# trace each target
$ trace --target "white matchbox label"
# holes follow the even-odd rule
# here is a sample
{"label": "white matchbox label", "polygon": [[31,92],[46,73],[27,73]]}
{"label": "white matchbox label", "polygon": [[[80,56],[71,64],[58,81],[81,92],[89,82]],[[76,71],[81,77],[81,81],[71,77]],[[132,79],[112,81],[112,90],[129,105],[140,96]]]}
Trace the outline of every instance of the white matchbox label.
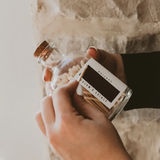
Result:
{"label": "white matchbox label", "polygon": [[79,83],[94,96],[100,101],[108,108],[111,109],[115,103],[121,96],[123,94],[127,87],[127,85],[125,84],[120,80],[104,67],[95,60],[92,57],[79,71],[75,76],[74,79],[78,80],[85,67],[87,67],[87,68]]}

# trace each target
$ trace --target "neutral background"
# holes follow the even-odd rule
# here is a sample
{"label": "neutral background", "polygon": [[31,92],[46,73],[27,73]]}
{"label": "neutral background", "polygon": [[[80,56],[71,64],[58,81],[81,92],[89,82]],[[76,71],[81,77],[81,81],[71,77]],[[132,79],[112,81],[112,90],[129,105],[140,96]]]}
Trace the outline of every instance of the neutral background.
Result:
{"label": "neutral background", "polygon": [[33,57],[33,52],[35,48],[35,44],[33,38],[32,24],[30,8],[30,1],[26,0],[1,0],[0,3],[0,75],[0,141],[0,160],[41,160],[44,158],[45,150],[44,152],[45,145],[42,144],[46,142],[45,141],[43,135],[39,131],[34,120],[34,116],[39,107],[39,101],[42,96],[40,93],[40,88],[41,78],[39,72],[40,68]]}
{"label": "neutral background", "polygon": [[[111,53],[135,53],[156,51],[160,51],[160,0],[86,0],[35,0],[38,2],[32,6],[34,6],[33,16],[37,43],[38,43],[45,39],[46,40],[54,42],[58,45],[58,49],[67,53],[76,50],[87,50],[89,46],[94,46],[105,50]],[[127,112],[122,112],[113,122],[121,137],[125,147],[134,160],[160,160],[160,110],[148,109],[142,109],[140,110],[134,110]],[[55,156],[50,152],[50,160],[55,160]]]}

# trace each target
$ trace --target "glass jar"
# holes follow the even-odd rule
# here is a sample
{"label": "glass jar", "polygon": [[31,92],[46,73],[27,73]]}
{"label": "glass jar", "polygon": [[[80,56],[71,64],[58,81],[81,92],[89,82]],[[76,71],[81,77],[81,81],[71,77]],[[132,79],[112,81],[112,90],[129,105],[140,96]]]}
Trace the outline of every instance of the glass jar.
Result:
{"label": "glass jar", "polygon": [[[111,84],[109,83],[107,77],[106,80],[104,74],[103,77],[99,74],[97,69],[97,74],[94,69],[94,64],[93,65],[93,69],[85,73],[85,74],[90,73],[93,71],[97,77],[94,80],[94,73],[93,75],[87,77],[91,77],[90,80],[91,78],[90,84],[95,84],[91,82],[93,82],[97,79],[100,80],[99,86],[100,86],[101,90],[96,90],[97,86],[91,86],[87,80],[88,79],[85,80],[83,76],[85,71],[84,67],[88,66],[91,61],[91,63],[93,62],[100,67],[102,66],[93,60],[89,59],[85,56],[85,52],[78,51],[72,52],[66,55],[60,54],[54,43],[49,43],[45,41],[43,41],[36,50],[34,54],[35,57],[37,57],[37,61],[50,70],[53,74],[51,82],[51,87],[53,90],[60,86],[61,86],[67,83],[71,80],[75,79],[77,76],[76,80],[79,80],[79,83],[82,85],[83,89],[83,96],[85,100],[97,109],[104,113],[110,120],[112,120],[121,112],[128,101],[132,94],[132,90],[111,73],[107,70],[107,75],[114,79],[112,80],[117,82],[114,83],[119,86],[122,86],[123,90],[118,92],[118,90],[117,89],[117,94],[112,100],[112,102],[108,101],[105,95],[108,95],[109,97],[112,92],[112,90],[115,91],[115,87]],[[106,94],[101,93],[102,88],[105,88],[102,86],[100,85],[102,85],[109,88],[105,90]],[[104,84],[102,83],[100,82],[104,82]]]}

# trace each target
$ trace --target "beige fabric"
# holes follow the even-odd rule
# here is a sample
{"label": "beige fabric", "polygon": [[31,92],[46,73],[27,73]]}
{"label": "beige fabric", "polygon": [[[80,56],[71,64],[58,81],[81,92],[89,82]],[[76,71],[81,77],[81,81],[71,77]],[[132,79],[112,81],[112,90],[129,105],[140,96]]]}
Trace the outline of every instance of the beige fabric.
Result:
{"label": "beige fabric", "polygon": [[[49,41],[54,41],[59,49],[65,54],[74,50],[86,50],[90,46],[94,46],[105,50],[111,53],[131,53],[146,52],[160,50],[160,0],[86,0],[68,0],[70,1],[62,0],[33,0],[32,7],[32,13],[34,25],[35,40],[37,44],[45,39]],[[117,119],[113,121],[129,153],[130,153],[134,160],[143,160],[141,159],[150,160],[152,159],[159,160],[160,154],[160,135],[159,137],[160,129],[160,110],[148,109],[144,109],[140,110],[136,110],[122,113]],[[50,152],[50,159],[56,159],[52,152]]]}

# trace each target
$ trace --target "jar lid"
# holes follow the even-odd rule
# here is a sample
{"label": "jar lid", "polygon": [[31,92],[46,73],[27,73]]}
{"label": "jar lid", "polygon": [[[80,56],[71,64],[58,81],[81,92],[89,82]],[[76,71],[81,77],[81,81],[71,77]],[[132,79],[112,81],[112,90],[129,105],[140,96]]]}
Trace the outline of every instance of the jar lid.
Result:
{"label": "jar lid", "polygon": [[34,53],[34,57],[37,57],[38,58],[42,52],[49,44],[47,41],[43,41],[38,47],[35,51]]}

